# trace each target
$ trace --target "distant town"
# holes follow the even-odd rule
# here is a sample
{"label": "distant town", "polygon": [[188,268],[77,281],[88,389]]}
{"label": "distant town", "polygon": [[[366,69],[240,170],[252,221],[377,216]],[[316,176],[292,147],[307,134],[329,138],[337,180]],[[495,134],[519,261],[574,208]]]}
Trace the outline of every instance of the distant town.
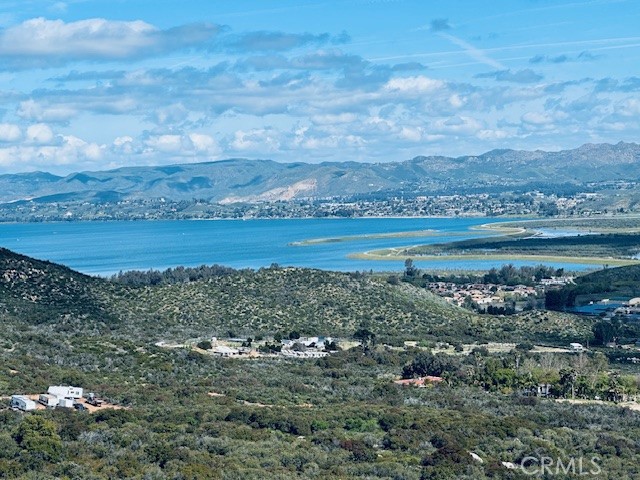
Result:
{"label": "distant town", "polygon": [[590,191],[516,191],[492,193],[465,192],[446,194],[425,194],[421,192],[381,192],[377,194],[320,198],[312,197],[283,201],[264,201],[252,203],[220,203],[203,199],[175,201],[165,198],[151,198],[105,202],[81,201],[27,200],[0,204],[0,222],[87,221],[185,219],[242,219],[265,218],[382,217],[400,216],[405,217],[437,216],[458,217],[492,217],[499,216],[586,217],[605,214],[621,214],[640,211],[633,194],[636,183],[619,181],[590,186]]}

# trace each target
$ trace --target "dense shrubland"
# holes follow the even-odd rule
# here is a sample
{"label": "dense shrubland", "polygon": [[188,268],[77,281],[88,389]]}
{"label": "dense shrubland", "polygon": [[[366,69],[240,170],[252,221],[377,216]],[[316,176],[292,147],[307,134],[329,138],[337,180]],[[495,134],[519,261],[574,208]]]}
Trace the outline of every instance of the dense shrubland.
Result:
{"label": "dense shrubland", "polygon": [[[518,470],[508,471],[501,461],[517,463],[529,455],[547,455],[559,458],[598,456],[605,478],[632,478],[640,474],[640,448],[635,440],[640,434],[640,416],[624,408],[601,405],[576,406],[522,395],[528,385],[572,368],[578,375],[556,379],[567,395],[572,380],[575,397],[582,396],[580,374],[598,390],[601,379],[616,379],[626,388],[634,387],[635,364],[616,374],[601,356],[585,356],[586,365],[576,365],[576,355],[543,356],[529,352],[528,342],[553,339],[564,342],[591,337],[592,322],[562,313],[531,312],[509,318],[477,315],[458,309],[407,283],[395,285],[367,276],[276,267],[254,271],[222,271],[207,278],[161,282],[156,285],[93,279],[62,268],[6,253],[0,256],[0,395],[43,392],[49,384],[76,384],[126,408],[89,413],[58,409],[26,414],[0,410],[0,477],[32,479],[67,478],[97,479],[318,478],[474,479],[493,478],[525,478]],[[190,348],[163,349],[153,344],[158,338],[200,338],[231,332],[248,335],[321,333],[358,336],[365,344],[318,360],[254,359],[219,359]],[[481,345],[470,355],[443,356],[421,349],[388,347],[385,343],[401,345],[404,338],[429,346],[446,339],[457,342],[508,339],[522,343],[517,352],[489,354]],[[447,381],[429,388],[400,387],[392,382],[396,377],[440,373]],[[481,456],[483,463],[473,460],[469,451]]]}

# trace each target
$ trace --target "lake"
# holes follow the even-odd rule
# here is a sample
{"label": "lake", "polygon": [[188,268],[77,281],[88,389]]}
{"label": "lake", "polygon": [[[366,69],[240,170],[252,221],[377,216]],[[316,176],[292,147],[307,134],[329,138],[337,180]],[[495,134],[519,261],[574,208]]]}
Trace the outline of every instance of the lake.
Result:
{"label": "lake", "polygon": [[[348,254],[383,248],[433,243],[477,237],[488,233],[471,229],[480,225],[505,220],[481,218],[361,218],[357,219],[275,219],[193,221],[186,220],[160,221],[67,222],[15,224],[0,224],[0,245],[23,254],[60,263],[87,274],[107,275],[131,269],[163,269],[180,265],[195,266],[206,264],[221,264],[237,268],[260,268],[276,263],[285,266],[295,266],[344,271],[368,270],[383,271],[402,271],[403,259],[396,261],[361,260],[348,258]],[[435,230],[439,236],[399,238],[358,238],[347,241],[298,246],[291,244],[311,239],[416,231]],[[416,266],[425,269],[487,269],[505,262],[466,260],[416,261]],[[554,264],[570,270],[595,268],[573,264]],[[514,265],[530,265],[538,262],[514,261]]]}

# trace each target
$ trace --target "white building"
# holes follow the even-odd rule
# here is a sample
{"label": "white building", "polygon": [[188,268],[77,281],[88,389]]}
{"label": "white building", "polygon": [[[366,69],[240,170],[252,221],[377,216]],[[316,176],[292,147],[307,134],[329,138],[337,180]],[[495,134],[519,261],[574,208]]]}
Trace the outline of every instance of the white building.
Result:
{"label": "white building", "polygon": [[73,408],[75,401],[74,399],[68,398],[59,398],[57,406],[59,407],[68,408]]}
{"label": "white building", "polygon": [[11,400],[11,407],[19,409],[23,411],[30,411],[36,409],[36,402],[23,395],[12,395]]}
{"label": "white building", "polygon": [[581,352],[585,350],[584,346],[582,344],[578,343],[570,343],[570,347],[572,351],[574,351]]}
{"label": "white building", "polygon": [[73,398],[75,399],[82,398],[83,394],[83,389],[79,387],[67,386],[50,386],[47,393],[62,398]]}
{"label": "white building", "polygon": [[240,353],[238,349],[233,348],[223,345],[218,345],[218,346],[213,347],[212,352],[214,355],[226,357],[238,355]]}
{"label": "white building", "polygon": [[57,396],[50,394],[40,394],[39,397],[39,403],[40,403],[47,407],[54,407],[58,405],[58,400],[59,400]]}

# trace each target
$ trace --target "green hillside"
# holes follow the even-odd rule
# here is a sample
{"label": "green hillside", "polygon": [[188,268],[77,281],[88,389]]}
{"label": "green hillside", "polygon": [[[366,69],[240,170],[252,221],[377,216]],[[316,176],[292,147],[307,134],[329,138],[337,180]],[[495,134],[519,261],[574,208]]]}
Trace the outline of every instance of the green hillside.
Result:
{"label": "green hillside", "polygon": [[[633,375],[612,371],[601,352],[578,357],[570,353],[534,353],[524,347],[511,352],[492,353],[481,347],[468,355],[432,353],[428,349],[388,348],[384,341],[417,340],[478,341],[494,339],[567,341],[589,334],[590,322],[571,315],[538,311],[511,317],[478,316],[450,305],[419,288],[378,277],[283,267],[237,271],[220,267],[134,274],[109,280],[85,276],[58,265],[43,262],[2,250],[0,254],[0,440],[0,478],[19,479],[282,479],[447,479],[528,478],[519,467],[526,458],[542,455],[566,460],[575,457],[595,458],[607,478],[630,478],[640,473],[640,448],[631,440],[640,434],[640,416],[612,404],[580,406],[524,396],[521,392],[539,381],[553,382],[558,396],[577,394],[635,391]],[[186,339],[218,334],[256,335],[297,329],[302,333],[348,335],[365,324],[381,342],[370,348],[353,347],[320,359],[307,360],[264,357],[252,359],[220,359],[191,348],[162,348],[153,344],[160,339]],[[3,409],[12,393],[40,393],[53,384],[76,384],[123,408],[91,413],[57,408],[24,413]],[[429,388],[400,387],[392,381],[408,372],[443,375],[447,381]],[[509,469],[502,462],[512,462],[518,469]]]}
{"label": "green hillside", "polygon": [[640,264],[621,267],[604,269],[576,278],[575,284],[566,286],[561,289],[548,291],[546,302],[548,307],[560,309],[569,306],[584,304],[590,301],[597,301],[604,298],[631,298],[640,296]]}
{"label": "green hillside", "polygon": [[63,323],[67,321],[84,320],[92,324],[99,322],[110,323],[117,321],[117,316],[112,311],[111,305],[113,288],[103,280],[84,275],[63,266],[31,258],[0,248],[0,311],[17,317],[27,324],[52,323]]}
{"label": "green hillside", "polygon": [[463,341],[517,341],[534,337],[562,341],[589,336],[589,325],[578,317],[562,314],[541,315],[528,313],[513,317],[480,316],[448,304],[425,290],[406,284],[392,284],[380,277],[309,269],[273,267],[255,271],[223,269],[205,279],[175,283],[138,286],[82,275],[65,267],[32,259],[2,249],[0,253],[0,304],[5,312],[28,324],[43,324],[49,328],[54,326],[88,332],[108,330],[115,334],[136,337],[142,336],[153,341],[229,335],[264,336],[296,330],[311,335],[348,336],[363,325],[384,339],[397,341],[416,338]]}

